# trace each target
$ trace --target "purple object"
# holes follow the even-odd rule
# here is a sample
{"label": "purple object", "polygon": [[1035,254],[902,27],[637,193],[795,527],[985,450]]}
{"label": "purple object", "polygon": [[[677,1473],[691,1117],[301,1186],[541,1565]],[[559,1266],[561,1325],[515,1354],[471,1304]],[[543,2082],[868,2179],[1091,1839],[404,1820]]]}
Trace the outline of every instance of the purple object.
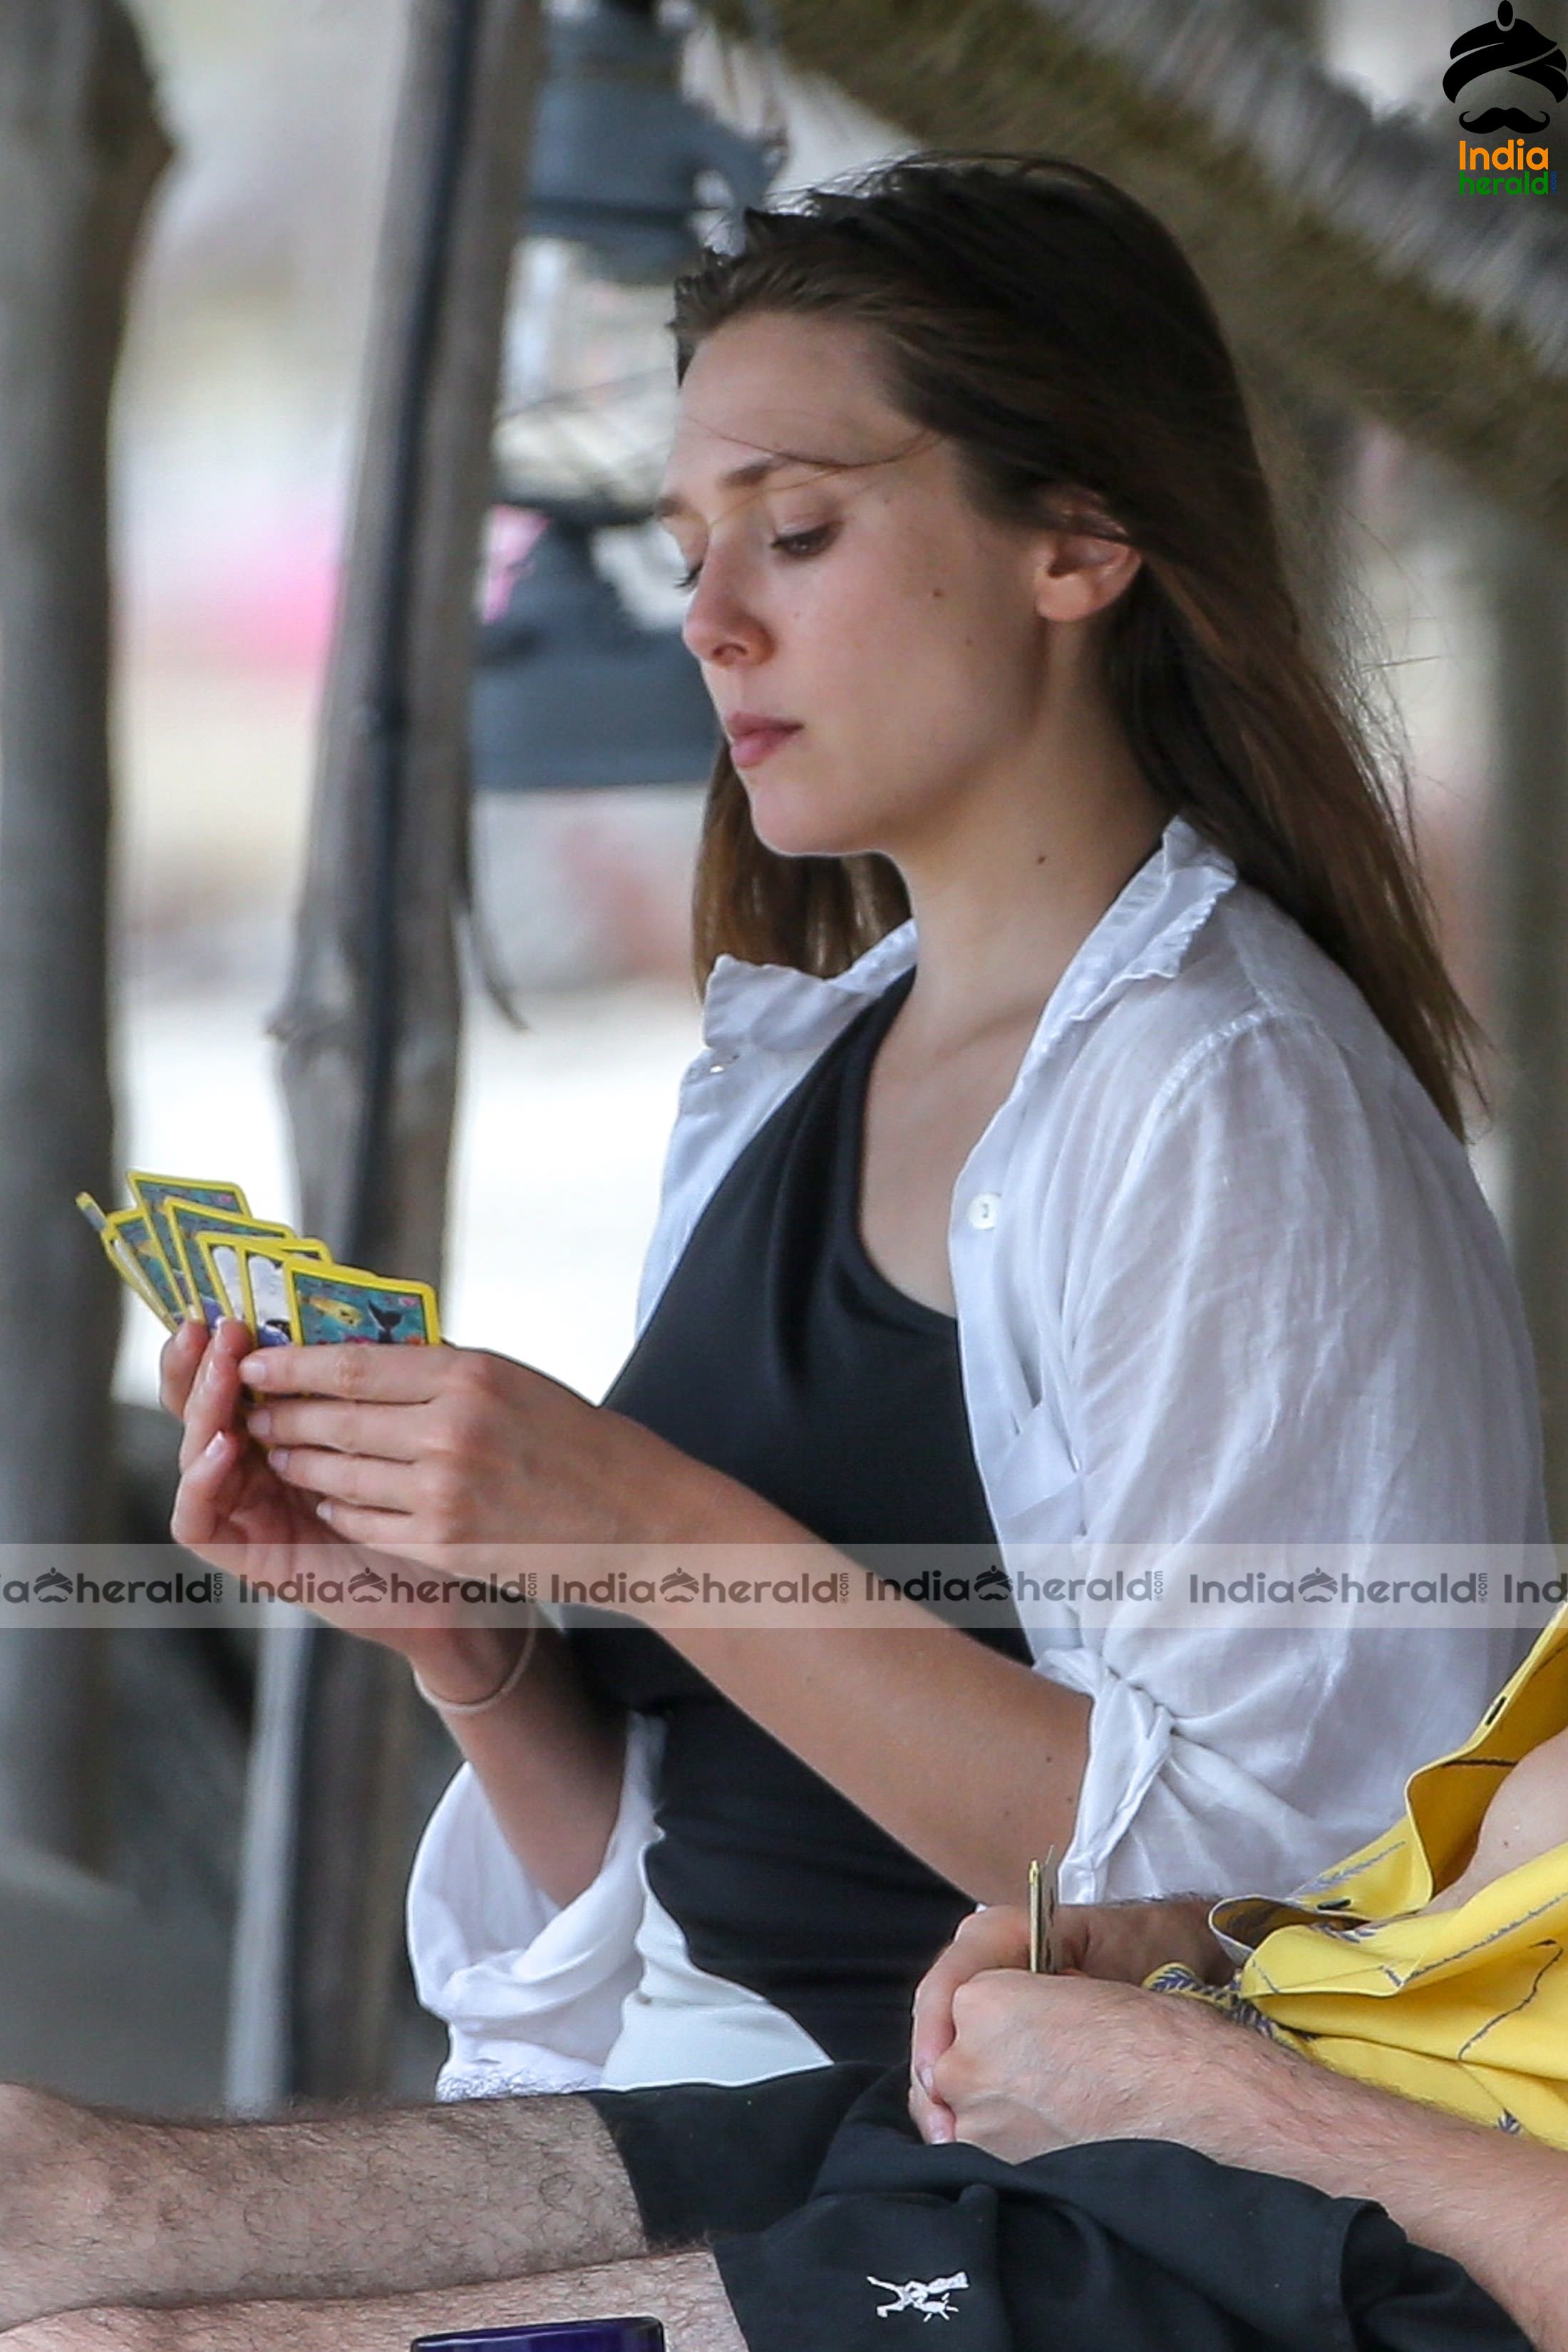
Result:
{"label": "purple object", "polygon": [[665,2336],[660,2323],[649,2318],[637,2317],[491,2327],[421,2336],[410,2348],[410,2352],[665,2352]]}

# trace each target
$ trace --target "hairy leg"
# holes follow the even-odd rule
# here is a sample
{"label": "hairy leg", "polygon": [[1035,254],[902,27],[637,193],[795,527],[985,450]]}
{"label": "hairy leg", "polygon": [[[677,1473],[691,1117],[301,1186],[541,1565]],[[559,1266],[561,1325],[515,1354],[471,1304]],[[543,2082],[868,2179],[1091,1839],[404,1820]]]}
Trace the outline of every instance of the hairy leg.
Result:
{"label": "hairy leg", "polygon": [[569,2096],[511,2099],[246,2124],[164,2124],[90,2111],[43,2093],[0,2087],[0,2327],[89,2305],[184,2305],[236,2298],[374,2296],[455,2287],[627,2260],[647,2252],[635,2200],[610,2137],[585,2099]]}
{"label": "hairy leg", "polygon": [[437,2330],[627,2315],[651,2316],[662,2321],[671,2352],[746,2352],[710,2255],[691,2252],[498,2284],[366,2302],[253,2303],[177,2310],[99,2310],[70,2313],[34,2322],[0,2337],[0,2352],[385,2352]]}

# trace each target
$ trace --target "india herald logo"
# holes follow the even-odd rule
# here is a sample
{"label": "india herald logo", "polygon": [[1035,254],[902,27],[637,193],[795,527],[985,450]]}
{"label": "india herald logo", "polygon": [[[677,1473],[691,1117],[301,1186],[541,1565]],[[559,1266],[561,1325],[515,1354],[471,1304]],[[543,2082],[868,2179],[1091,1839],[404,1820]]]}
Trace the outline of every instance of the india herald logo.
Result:
{"label": "india herald logo", "polygon": [[[1518,16],[1510,0],[1500,0],[1495,19],[1461,35],[1450,47],[1450,66],[1442,81],[1445,95],[1455,103],[1466,87],[1493,73],[1521,79],[1542,89],[1559,103],[1568,95],[1568,58],[1554,40]],[[1460,127],[1476,135],[1504,129],[1527,133],[1543,131],[1551,121],[1551,111],[1527,112],[1518,105],[1495,103],[1459,116]]]}

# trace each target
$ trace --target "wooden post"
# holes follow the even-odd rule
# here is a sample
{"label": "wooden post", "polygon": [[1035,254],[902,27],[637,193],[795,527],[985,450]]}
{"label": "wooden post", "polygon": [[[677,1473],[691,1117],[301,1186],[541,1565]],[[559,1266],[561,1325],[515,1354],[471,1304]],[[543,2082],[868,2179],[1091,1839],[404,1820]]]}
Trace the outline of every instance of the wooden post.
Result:
{"label": "wooden post", "polygon": [[[359,469],[346,574],[325,704],[317,787],[291,984],[276,1023],[300,1173],[301,1223],[347,1255],[393,1276],[439,1278],[461,1013],[455,923],[466,853],[468,709],[476,576],[510,257],[520,232],[530,122],[542,51],[540,0],[415,0],[377,272]],[[293,1779],[292,1856],[274,1856],[292,1883],[289,2046],[279,2090],[331,2096],[378,2089],[409,1839],[407,1672],[386,1652],[320,1633],[304,1675],[288,1670],[302,1698],[272,1766]],[[253,1852],[258,1900],[269,1864]]]}
{"label": "wooden post", "polygon": [[[83,1187],[105,1196],[113,1180],[105,982],[110,814],[109,696],[108,419],[136,239],[152,192],[171,153],[134,27],[117,0],[0,0],[0,1538],[42,1544],[102,1540],[113,1534],[110,1386],[118,1328],[118,1290],[72,1202]],[[0,1637],[0,1831],[81,1858],[91,1831],[87,1790],[97,1641],[33,1632]]]}
{"label": "wooden post", "polygon": [[[455,911],[465,852],[472,621],[479,531],[490,476],[490,443],[509,266],[521,227],[525,155],[539,47],[538,0],[416,0],[378,265],[357,491],[322,727],[321,756],[291,986],[277,1022],[307,1225],[394,1272],[435,1280],[440,1267],[459,1020]],[[396,908],[392,1105],[368,1211],[353,1199],[369,1076],[373,943],[368,903],[377,854],[379,772],[390,735],[400,735],[395,883]],[[437,288],[426,282],[445,111],[456,104],[465,115]],[[434,341],[418,415],[406,410],[411,354],[427,320]],[[468,95],[453,94],[451,47],[466,23],[474,47]],[[402,604],[400,676],[384,675],[389,601]]]}

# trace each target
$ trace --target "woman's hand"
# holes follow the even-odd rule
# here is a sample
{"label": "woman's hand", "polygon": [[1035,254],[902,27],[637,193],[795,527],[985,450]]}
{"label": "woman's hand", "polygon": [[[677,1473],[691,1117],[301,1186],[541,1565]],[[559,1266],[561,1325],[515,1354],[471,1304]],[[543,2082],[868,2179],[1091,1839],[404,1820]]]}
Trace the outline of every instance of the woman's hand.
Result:
{"label": "woman's hand", "polygon": [[162,1403],[184,1422],[179,1461],[181,1477],[170,1528],[175,1542],[219,1565],[235,1566],[235,1552],[243,1550],[245,1573],[258,1584],[279,1581],[289,1571],[300,1548],[336,1544],[340,1539],[315,1512],[313,1497],[279,1479],[244,1430],[240,1363],[250,1356],[254,1343],[246,1325],[225,1319],[210,1336],[195,1322],[184,1323],[163,1349],[161,1382]]}
{"label": "woman's hand", "polygon": [[684,1478],[708,1474],[637,1423],[594,1405],[546,1375],[492,1353],[457,1349],[350,1345],[258,1349],[235,1369],[255,1397],[245,1422],[278,1487],[306,1506],[335,1537],[399,1558],[474,1578],[515,1568],[519,1544],[624,1545],[673,1538]]}
{"label": "woman's hand", "polygon": [[[170,1529],[174,1540],[216,1564],[241,1571],[255,1590],[273,1590],[308,1567],[314,1570],[317,1597],[329,1565],[342,1585],[359,1570],[372,1568],[374,1555],[349,1540],[321,1517],[314,1495],[279,1477],[244,1426],[246,1394],[238,1368],[254,1355],[254,1339],[246,1325],[226,1319],[210,1337],[202,1325],[186,1321],[164,1347],[160,1401],[185,1423],[180,1455],[182,1475]],[[514,1627],[466,1626],[437,1622],[458,1612],[423,1608],[419,1624],[394,1624],[358,1601],[337,1606],[315,1597],[315,1614],[405,1654],[438,1696],[461,1702],[484,1697],[502,1682],[517,1655],[521,1632]]]}
{"label": "woman's hand", "polygon": [[[1056,1942],[1060,1972],[1136,1985],[1163,1962],[1179,1959],[1202,1977],[1212,1978],[1228,1964],[1206,1925],[1209,1899],[1182,1896],[1164,1900],[1060,1907],[1056,1916]],[[1026,1971],[1029,1950],[1028,1917],[1023,1909],[998,1906],[981,1910],[963,1921],[917,1990],[911,2040],[911,2115],[927,2140],[940,2141],[954,2137],[954,2119],[933,2088],[938,2066],[955,2039],[955,1997],[972,1979],[993,1971]]]}

